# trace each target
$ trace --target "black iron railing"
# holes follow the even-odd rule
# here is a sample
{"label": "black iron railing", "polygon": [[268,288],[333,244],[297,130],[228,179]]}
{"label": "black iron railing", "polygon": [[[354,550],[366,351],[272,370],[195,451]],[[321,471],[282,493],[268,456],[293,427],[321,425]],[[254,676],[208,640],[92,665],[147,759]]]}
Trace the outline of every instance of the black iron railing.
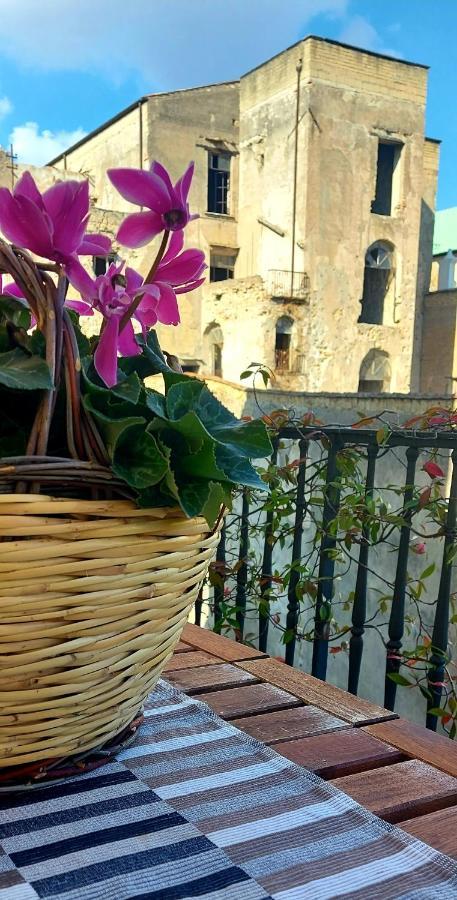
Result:
{"label": "black iron railing", "polygon": [[[300,428],[299,437],[295,428],[283,428],[275,439],[272,461],[275,465],[284,442],[296,444],[298,451],[293,530],[289,548],[291,559],[285,626],[290,638],[285,645],[285,663],[294,665],[300,609],[297,588],[300,576],[298,566],[302,556],[303,529],[309,500],[306,492],[307,468],[313,461],[312,451],[316,444],[325,449],[322,470],[325,474],[318,560],[318,572],[315,605],[311,675],[326,680],[329,652],[329,619],[335,588],[335,557],[336,535],[332,525],[339,511],[341,486],[338,477],[339,452],[348,448],[359,448],[364,461],[365,498],[373,497],[374,492],[391,487],[376,482],[380,459],[400,451],[404,460],[404,482],[399,487],[403,508],[396,546],[388,549],[394,554],[390,611],[384,641],[386,653],[384,705],[393,710],[396,702],[397,682],[389,676],[398,674],[401,663],[404,637],[413,506],[411,502],[417,481],[417,466],[420,453],[425,450],[447,454],[450,472],[450,488],[445,520],[441,525],[442,554],[438,589],[435,596],[428,596],[428,603],[434,607],[431,667],[428,672],[428,710],[440,706],[448,651],[453,548],[456,542],[457,506],[457,433],[394,431],[380,437],[379,432],[369,429],[357,430],[341,427]],[[368,529],[364,524],[358,544],[349,632],[347,689],[354,694],[358,693],[367,621],[371,544]],[[245,491],[242,497],[236,533],[238,544],[236,571],[235,630],[237,639],[244,639],[248,598],[250,537],[250,493]],[[258,606],[258,636],[256,642],[261,651],[267,651],[271,629],[270,590],[274,576],[272,531],[274,510],[268,509],[263,522],[263,541],[261,571],[261,594]],[[225,596],[227,547],[232,537],[230,519],[223,530],[217,556],[218,577],[212,600],[215,630],[220,630],[221,612]],[[427,713],[427,726],[436,730],[437,718],[434,713]],[[202,602],[201,597],[196,606],[196,623],[201,624]]]}

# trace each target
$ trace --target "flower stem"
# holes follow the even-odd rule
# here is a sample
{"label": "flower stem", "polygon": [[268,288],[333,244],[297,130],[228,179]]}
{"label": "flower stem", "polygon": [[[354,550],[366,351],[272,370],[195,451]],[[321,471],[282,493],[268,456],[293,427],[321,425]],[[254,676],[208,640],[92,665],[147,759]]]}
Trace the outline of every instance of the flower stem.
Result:
{"label": "flower stem", "polygon": [[[151,283],[154,277],[165,252],[170,231],[165,230],[162,239],[157,255],[147,275],[143,281],[143,284]],[[135,298],[130,306],[126,311],[120,321],[119,328],[119,333],[121,332],[134,314],[140,303],[143,296],[140,292]]]}

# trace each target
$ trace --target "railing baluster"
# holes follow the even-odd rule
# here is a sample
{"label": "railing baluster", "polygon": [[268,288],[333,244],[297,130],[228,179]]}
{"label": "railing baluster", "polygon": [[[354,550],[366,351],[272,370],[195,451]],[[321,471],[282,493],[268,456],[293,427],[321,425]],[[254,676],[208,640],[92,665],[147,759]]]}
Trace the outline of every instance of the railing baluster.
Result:
{"label": "railing baluster", "polygon": [[[268,636],[270,605],[269,594],[272,582],[272,568],[273,546],[272,542],[273,534],[273,508],[267,511],[265,523],[265,534],[262,567],[261,578],[261,601],[262,605],[259,611],[259,650],[266,653]],[[271,458],[271,463],[274,467],[277,462],[277,458],[279,442],[276,438],[273,442],[273,452]]]}
{"label": "railing baluster", "polygon": [[237,640],[243,640],[244,630],[246,607],[246,593],[248,573],[248,567],[247,563],[249,547],[249,506],[248,491],[244,488],[242,498],[242,508],[241,519],[240,540],[239,559],[236,579],[237,583],[236,596],[236,617],[238,628]]}
{"label": "railing baluster", "polygon": [[226,524],[224,524],[221,530],[220,540],[217,548],[216,557],[216,573],[218,577],[218,582],[214,587],[214,620],[213,631],[220,634],[221,632],[221,607],[224,599],[225,577],[226,551]]}
{"label": "railing baluster", "polygon": [[412,511],[406,508],[408,503],[412,500],[414,488],[415,471],[419,450],[417,446],[409,446],[406,452],[407,468],[404,496],[404,504],[403,517],[405,524],[401,526],[396,572],[388,630],[389,639],[386,645],[387,650],[384,705],[388,710],[394,710],[396,695],[397,685],[388,675],[399,673],[400,663],[400,653],[404,629],[405,603],[408,558]]}
{"label": "railing baluster", "polygon": [[195,614],[195,623],[197,626],[201,626],[201,619],[203,599],[203,585],[199,591],[198,596],[195,602],[194,608]]}
{"label": "railing baluster", "polygon": [[[367,579],[367,571],[370,543],[370,534],[369,529],[365,523],[362,530],[352,614],[352,623],[349,655],[348,691],[357,696],[363,649],[363,637],[366,618]],[[376,461],[379,447],[377,443],[370,443],[367,449],[367,470],[365,488],[365,497],[370,499],[373,495]]]}
{"label": "railing baluster", "polygon": [[[445,673],[445,661],[448,645],[451,582],[452,572],[452,560],[449,560],[449,554],[456,541],[457,503],[457,450],[453,450],[451,455],[452,465],[452,475],[449,502],[445,530],[445,536],[442,567],[441,571],[432,636],[432,650],[431,661],[433,665],[428,674],[428,687],[432,695],[432,699],[428,701],[428,709],[439,707],[443,690],[440,685],[443,681]],[[427,712],[426,727],[435,731],[437,726],[437,717]]]}
{"label": "railing baluster", "polygon": [[299,609],[299,601],[297,597],[297,588],[301,576],[294,565],[301,562],[303,524],[305,509],[305,498],[306,464],[308,448],[308,442],[302,438],[299,442],[299,465],[297,481],[296,507],[295,512],[293,545],[292,550],[292,568],[288,588],[288,600],[286,622],[286,631],[292,631],[294,635],[293,639],[287,642],[285,652],[285,660],[288,665],[293,665],[294,659]]}
{"label": "railing baluster", "polygon": [[340,496],[340,490],[335,484],[338,472],[337,467],[337,455],[343,445],[341,437],[337,434],[331,441],[328,453],[325,490],[322,525],[323,529],[320,552],[315,617],[315,635],[313,643],[312,675],[325,681],[326,676],[328,653],[328,636],[329,628],[327,614],[330,609],[334,588],[334,561],[328,553],[336,547],[336,538],[328,533],[330,523],[338,513]]}

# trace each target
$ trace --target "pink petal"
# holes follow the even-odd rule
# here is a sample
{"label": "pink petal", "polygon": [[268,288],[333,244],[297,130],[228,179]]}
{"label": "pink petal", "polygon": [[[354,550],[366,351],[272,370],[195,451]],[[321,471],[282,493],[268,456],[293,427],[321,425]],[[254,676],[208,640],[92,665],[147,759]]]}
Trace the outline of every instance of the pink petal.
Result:
{"label": "pink petal", "polygon": [[164,324],[170,324],[175,325],[179,324],[180,320],[179,310],[175,293],[170,285],[163,283],[157,283],[157,285],[160,289],[160,299],[156,310],[158,321]]}
{"label": "pink petal", "polygon": [[40,256],[52,258],[52,250],[51,235],[48,223],[45,216],[30,199],[23,196],[13,198],[10,192],[5,188],[0,188],[0,227],[5,236],[13,243],[26,248]]}
{"label": "pink petal", "polygon": [[108,176],[116,189],[126,200],[137,205],[144,206],[161,213],[170,208],[170,198],[162,179],[152,172],[140,169],[126,168],[107,170]]}
{"label": "pink petal", "polygon": [[175,190],[178,195],[179,196],[183,206],[186,206],[189,192],[194,172],[194,162],[191,162],[182,177],[177,181],[175,186]]}
{"label": "pink petal", "polygon": [[35,203],[40,210],[44,210],[44,205],[42,196],[37,187],[32,175],[28,172],[25,171],[14,187],[14,196],[23,196]]}
{"label": "pink petal", "polygon": [[126,247],[133,248],[138,248],[143,246],[150,242],[157,234],[164,230],[161,218],[158,214],[152,211],[129,214],[123,221],[117,233],[117,240]]}
{"label": "pink petal", "polygon": [[174,290],[176,294],[180,294],[189,292],[197,288],[206,282],[206,278],[204,277],[197,280],[190,282],[185,285],[179,287],[175,287]]}
{"label": "pink petal", "polygon": [[165,265],[177,256],[182,250],[184,243],[184,232],[182,228],[180,230],[172,232],[167,251],[164,255],[160,264],[161,266]]}
{"label": "pink petal", "polygon": [[15,297],[15,298],[24,299],[24,295],[22,290],[13,282],[4,286],[2,293],[4,294]]}
{"label": "pink petal", "polygon": [[183,252],[176,258],[165,265],[160,265],[158,271],[158,277],[161,281],[165,281],[173,285],[180,285],[200,277],[205,267],[206,267],[204,253],[196,249],[190,249]]}
{"label": "pink petal", "polygon": [[111,239],[107,236],[100,234],[94,234],[86,233],[81,243],[77,249],[78,254],[81,255],[104,256],[109,254],[112,244]]}
{"label": "pink petal", "polygon": [[75,311],[80,315],[89,316],[93,316],[94,312],[92,307],[87,303],[74,299],[67,299],[65,302],[65,306]]}
{"label": "pink petal", "polygon": [[59,182],[44,193],[43,197],[46,209],[53,223],[54,230],[53,239],[54,246],[62,255],[71,254],[77,250],[83,239],[89,214],[89,191],[88,180],[80,182],[73,181]]}
{"label": "pink petal", "polygon": [[117,352],[119,328],[119,317],[112,316],[105,320],[105,326],[102,332],[96,349],[94,355],[94,363],[96,371],[107,387],[113,387],[117,382]]}
{"label": "pink petal", "polygon": [[126,283],[126,289],[127,293],[131,294],[137,290],[143,283],[143,277],[137,272],[134,269],[127,267],[125,271]]}
{"label": "pink petal", "polygon": [[89,301],[97,296],[97,288],[95,282],[86,271],[75,255],[66,261],[65,266],[65,270],[67,277],[70,282],[83,297],[85,299]]}
{"label": "pink petal", "polygon": [[141,354],[141,349],[136,340],[135,335],[131,321],[128,321],[125,326],[119,334],[118,341],[118,349],[122,356],[133,356]]}
{"label": "pink petal", "polygon": [[170,199],[173,194],[174,189],[168,172],[162,164],[157,161],[153,161],[150,167],[150,171],[154,174],[160,177],[164,183]]}

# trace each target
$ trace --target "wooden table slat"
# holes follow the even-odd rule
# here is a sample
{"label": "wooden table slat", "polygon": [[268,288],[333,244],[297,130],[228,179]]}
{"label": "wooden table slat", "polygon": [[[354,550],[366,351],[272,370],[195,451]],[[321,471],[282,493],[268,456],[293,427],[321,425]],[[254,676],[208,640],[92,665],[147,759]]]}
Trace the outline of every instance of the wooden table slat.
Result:
{"label": "wooden table slat", "polygon": [[442,772],[418,760],[410,760],[393,765],[333,780],[334,785],[355,799],[362,805],[389,822],[397,823],[415,816],[422,815],[457,804],[457,779]]}
{"label": "wooden table slat", "polygon": [[182,640],[192,645],[193,648],[206,651],[215,655],[228,662],[260,658],[265,657],[265,654],[256,649],[251,648],[235,641],[215,633],[207,629],[187,623],[184,628],[182,635]]}
{"label": "wooden table slat", "polygon": [[457,743],[433,732],[419,725],[400,718],[394,721],[370,726],[365,729],[368,733],[381,739],[402,750],[405,754],[422,760],[447,773],[457,777]]}
{"label": "wooden table slat", "polygon": [[277,743],[274,749],[283,756],[327,779],[331,779],[396,763],[404,759],[400,751],[364,733],[360,729],[348,728],[347,730],[334,732],[296,740]]}
{"label": "wooden table slat", "polygon": [[344,729],[352,728],[348,723],[313,706],[299,706],[273,712],[233,720],[232,724],[263,743],[271,745],[281,741],[287,741]]}
{"label": "wooden table slat", "polygon": [[165,677],[174,686],[190,695],[210,691],[214,689],[220,690],[242,684],[257,683],[257,679],[253,675],[227,663],[219,665],[211,665],[166,671]]}
{"label": "wooden table slat", "polygon": [[225,690],[208,692],[200,695],[199,699],[206,703],[222,718],[227,720],[257,713],[282,709],[291,706],[299,705],[300,701],[286,692],[266,684],[254,684]]}
{"label": "wooden table slat", "polygon": [[457,859],[457,805],[449,808],[431,813],[427,815],[401,822],[401,829],[423,841],[441,852]]}
{"label": "wooden table slat", "polygon": [[286,690],[306,703],[314,705],[352,724],[359,726],[399,717],[397,715],[362,698],[356,697],[329,683],[315,678],[282,663],[271,659],[260,659],[251,661],[239,661],[239,666],[271,684]]}
{"label": "wooden table slat", "polygon": [[207,667],[221,663],[221,659],[211,655],[203,651],[197,651],[191,650],[191,652],[177,654],[172,656],[168,662],[164,670],[165,674],[177,670],[203,666]]}

